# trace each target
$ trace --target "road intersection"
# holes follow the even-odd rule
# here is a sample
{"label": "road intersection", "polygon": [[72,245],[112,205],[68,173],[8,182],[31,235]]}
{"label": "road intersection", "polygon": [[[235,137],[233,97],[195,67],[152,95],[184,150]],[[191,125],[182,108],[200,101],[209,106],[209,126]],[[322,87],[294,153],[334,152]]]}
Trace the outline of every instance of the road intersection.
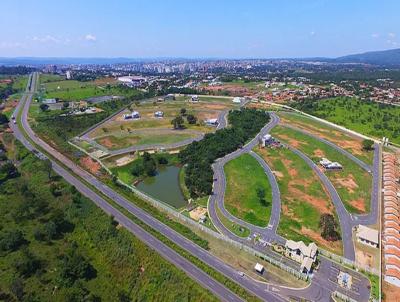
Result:
{"label": "road intersection", "polygon": [[[311,282],[310,286],[303,289],[293,289],[257,282],[246,276],[240,276],[237,271],[194,243],[168,227],[123,197],[54,149],[42,140],[32,131],[27,118],[29,108],[37,79],[37,74],[33,74],[31,87],[22,97],[15,114],[22,110],[21,119],[21,125],[29,140],[23,135],[17,125],[11,123],[10,125],[15,135],[27,148],[40,154],[41,150],[45,150],[53,164],[53,169],[85,195],[91,199],[107,213],[114,216],[120,223],[168,260],[183,270],[190,276],[212,292],[222,300],[229,301],[241,301],[241,299],[224,286],[205,273],[136,224],[110,204],[100,195],[92,190],[85,182],[96,188],[100,193],[109,198],[135,216],[144,223],[160,233],[205,263],[240,285],[251,293],[266,301],[285,301],[291,297],[299,297],[315,301],[325,301],[336,290],[341,292],[359,301],[367,301],[369,297],[368,279],[357,273],[350,271],[361,282],[357,292],[341,289],[327,277],[331,270],[336,264],[324,258],[321,259],[320,267]],[[274,204],[270,222],[271,227],[263,229],[266,235],[271,236],[270,240],[280,241],[285,240],[276,234],[276,230],[279,220],[280,204]],[[211,207],[210,214],[217,227],[225,235],[244,244],[250,244],[245,238],[240,238],[229,232],[214,215],[216,202],[209,202],[215,206]],[[258,142],[258,135],[249,144],[227,156],[227,161],[245,152],[250,152],[257,160],[261,160],[250,151]],[[279,122],[279,118],[271,113],[271,121],[261,130],[260,135],[268,132]],[[284,259],[278,254],[271,257],[278,257],[288,265],[299,266],[289,259]],[[270,170],[264,162],[263,166],[270,181],[275,180],[269,174]],[[280,201],[279,190],[273,194],[276,202]],[[265,252],[265,247],[257,246],[256,248]],[[218,188],[219,183],[213,187]],[[347,270],[341,266],[341,270]],[[36,146],[41,147],[38,151]],[[216,161],[217,166],[220,161]],[[30,142],[34,142],[35,146]]]}

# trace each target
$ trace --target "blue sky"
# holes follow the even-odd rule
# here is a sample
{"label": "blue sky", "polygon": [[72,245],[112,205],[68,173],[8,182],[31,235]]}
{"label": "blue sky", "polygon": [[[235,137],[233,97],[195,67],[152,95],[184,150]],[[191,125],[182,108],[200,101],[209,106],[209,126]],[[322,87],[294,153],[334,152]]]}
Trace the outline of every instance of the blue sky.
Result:
{"label": "blue sky", "polygon": [[101,0],[1,0],[0,7],[2,14],[0,21],[0,56],[105,57],[215,57],[237,58],[250,57],[292,57],[337,56],[373,50],[391,49],[400,47],[400,1],[378,0],[247,0],[203,0],[199,1],[163,0],[115,0],[111,1]]}

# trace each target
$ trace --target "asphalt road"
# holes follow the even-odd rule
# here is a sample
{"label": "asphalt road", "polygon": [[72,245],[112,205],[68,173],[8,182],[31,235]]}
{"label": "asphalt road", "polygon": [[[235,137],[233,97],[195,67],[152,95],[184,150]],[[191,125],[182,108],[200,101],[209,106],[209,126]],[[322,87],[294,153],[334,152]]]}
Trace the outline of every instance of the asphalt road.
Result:
{"label": "asphalt road", "polygon": [[[43,149],[49,154],[71,170],[76,175],[83,179],[102,193],[135,216],[144,223],[165,236],[176,244],[208,265],[226,276],[253,294],[265,301],[287,301],[280,294],[280,290],[275,290],[269,285],[257,282],[247,276],[241,277],[237,271],[191,241],[159,221],[140,208],[133,204],[103,183],[68,159],[35,135],[28,122],[27,117],[29,106],[32,100],[33,89],[22,96],[20,103],[19,102],[15,114],[17,117],[17,111],[22,110],[21,124],[30,139]],[[89,198],[107,213],[114,216],[116,220],[144,242],[178,267],[203,286],[209,290],[223,301],[241,301],[241,299],[224,286],[209,276],[150,234],[137,225],[115,208],[108,203],[99,195],[92,190],[69,171],[50,158],[52,162],[54,170],[67,181],[73,185],[83,194]],[[35,149],[23,135],[15,124],[10,123],[10,126],[14,133],[17,139],[21,141],[27,148],[33,151]],[[35,74],[33,81],[37,80]]]}
{"label": "asphalt road", "polygon": [[339,195],[329,179],[311,159],[303,153],[297,149],[293,147],[288,145],[287,147],[293,152],[302,158],[318,176],[330,196],[335,208],[338,217],[341,230],[342,234],[341,233],[342,238],[343,248],[344,257],[350,260],[355,261],[355,255],[354,246],[352,238],[352,230],[353,224],[351,215],[347,211]]}
{"label": "asphalt road", "polygon": [[[321,262],[321,267],[316,273],[310,286],[304,289],[290,289],[274,285],[257,282],[245,276],[241,277],[237,271],[194,243],[173,230],[130,202],[58,152],[35,135],[29,125],[27,119],[29,105],[32,99],[32,94],[28,93],[23,96],[17,110],[23,109],[21,122],[24,129],[32,140],[52,156],[68,167],[74,173],[89,183],[106,196],[113,200],[119,205],[124,208],[144,223],[165,236],[176,244],[243,287],[251,293],[266,301],[285,301],[289,297],[299,297],[315,301],[326,301],[327,297],[336,289],[359,301],[367,301],[369,296],[368,281],[365,277],[354,272],[350,272],[360,281],[360,287],[355,291],[346,292],[342,289],[338,288],[337,283],[327,279],[327,271],[331,270],[335,264],[322,257]],[[91,199],[106,212],[116,217],[118,221],[147,244],[158,252],[168,260],[172,262],[205,287],[209,289],[223,301],[240,301],[240,299],[222,285],[191,264],[174,251],[170,249],[147,232],[135,224],[124,215],[105,201],[102,197],[93,191],[67,170],[52,160],[53,169],[85,195]],[[12,122],[10,126],[15,132],[16,137],[31,150],[35,149]],[[276,259],[286,263],[294,262],[275,253]],[[258,250],[265,250],[265,247],[258,246]],[[243,148],[253,148],[248,145]],[[42,159],[45,156],[38,154]],[[238,241],[245,239],[239,237]],[[268,125],[262,129],[265,130]]]}

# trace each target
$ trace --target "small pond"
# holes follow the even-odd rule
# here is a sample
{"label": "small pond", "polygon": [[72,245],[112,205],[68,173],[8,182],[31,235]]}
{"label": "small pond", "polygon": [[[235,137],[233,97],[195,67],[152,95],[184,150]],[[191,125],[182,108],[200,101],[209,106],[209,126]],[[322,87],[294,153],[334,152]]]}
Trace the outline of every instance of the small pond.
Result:
{"label": "small pond", "polygon": [[158,174],[153,177],[149,177],[137,184],[136,187],[143,192],[147,194],[176,208],[180,208],[187,205],[181,190],[179,183],[179,174],[180,168],[176,166],[167,166],[159,169]]}

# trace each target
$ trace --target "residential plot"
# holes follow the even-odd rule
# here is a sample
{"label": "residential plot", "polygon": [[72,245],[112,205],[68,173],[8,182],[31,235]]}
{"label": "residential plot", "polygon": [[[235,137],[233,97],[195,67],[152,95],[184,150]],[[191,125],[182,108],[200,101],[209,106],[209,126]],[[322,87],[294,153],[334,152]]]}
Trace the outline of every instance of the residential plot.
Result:
{"label": "residential plot", "polygon": [[373,161],[373,151],[367,151],[363,149],[362,142],[363,139],[346,133],[342,131],[329,126],[306,116],[295,113],[290,113],[282,111],[279,114],[282,123],[294,126],[318,136],[332,142],[353,154],[355,156],[362,160],[366,163],[372,165]]}
{"label": "residential plot", "polygon": [[[87,134],[88,137],[109,150],[115,150],[135,145],[170,144],[202,136],[203,134],[216,131],[216,127],[211,125],[207,125],[207,121],[219,119],[223,112],[231,109],[238,108],[238,105],[233,103],[231,98],[199,97],[199,101],[191,102],[189,96],[178,96],[175,100],[160,102],[156,100],[150,100],[137,102],[116,116],[100,125]],[[177,117],[182,117],[182,125],[177,130],[173,125],[173,120]],[[133,112],[137,113],[137,118],[126,118]]]}
{"label": "residential plot", "polygon": [[230,161],[224,167],[226,178],[226,188],[224,204],[226,209],[233,215],[257,226],[267,226],[269,221],[272,205],[272,190],[267,177],[261,165],[250,154],[244,154]]}
{"label": "residential plot", "polygon": [[298,241],[301,240],[307,243],[314,242],[318,245],[334,252],[340,254],[342,250],[342,245],[340,241],[333,242],[328,241],[321,237],[321,229],[319,224],[321,215],[325,213],[335,215],[335,210],[330,198],[317,176],[307,164],[304,160],[287,148],[257,148],[254,151],[258,153],[267,163],[273,171],[279,186],[281,197],[281,214],[278,229],[278,233],[286,238]]}
{"label": "residential plot", "polygon": [[344,168],[340,170],[333,170],[325,171],[327,176],[332,182],[343,202],[347,210],[352,213],[367,213],[370,209],[370,204],[372,181],[372,175],[365,171],[353,161],[328,145],[298,131],[277,125],[271,132],[274,136],[296,148],[303,152],[317,163],[322,158],[327,158],[332,161],[340,163]]}

